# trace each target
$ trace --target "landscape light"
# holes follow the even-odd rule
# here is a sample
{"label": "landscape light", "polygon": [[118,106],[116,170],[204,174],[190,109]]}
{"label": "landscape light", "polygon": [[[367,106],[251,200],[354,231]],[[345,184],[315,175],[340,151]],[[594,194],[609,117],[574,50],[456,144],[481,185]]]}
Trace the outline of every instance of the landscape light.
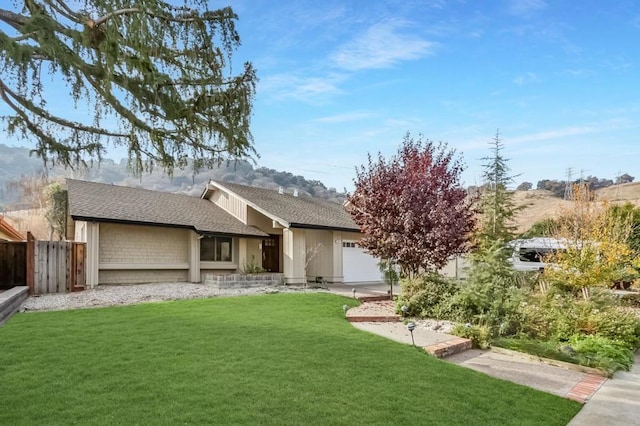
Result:
{"label": "landscape light", "polygon": [[415,346],[414,335],[413,337],[413,332],[416,326],[414,322],[410,322],[407,324],[407,328],[410,332],[411,333],[412,345]]}
{"label": "landscape light", "polygon": [[345,315],[345,317],[349,308],[349,305],[345,304],[344,303],[343,307],[342,307]]}
{"label": "landscape light", "polygon": [[408,311],[408,307],[406,305],[402,305],[401,310],[403,314],[403,317],[406,316],[406,315]]}

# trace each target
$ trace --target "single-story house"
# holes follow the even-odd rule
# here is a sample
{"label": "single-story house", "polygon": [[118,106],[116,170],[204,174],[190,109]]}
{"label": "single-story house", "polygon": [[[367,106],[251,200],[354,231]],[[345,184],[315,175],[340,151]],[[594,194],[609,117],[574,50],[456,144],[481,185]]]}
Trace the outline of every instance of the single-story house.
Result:
{"label": "single-story house", "polygon": [[0,217],[0,241],[21,241],[25,240],[24,236],[7,222],[1,214]]}
{"label": "single-story house", "polygon": [[87,285],[91,287],[101,284],[180,281],[199,282],[206,281],[206,277],[232,274],[252,270],[256,265],[268,272],[280,274],[284,283],[293,284],[322,280],[331,283],[381,281],[376,259],[355,245],[361,236],[358,227],[340,204],[298,194],[215,181],[208,182],[200,197],[67,179],[69,219],[67,237],[87,244]]}

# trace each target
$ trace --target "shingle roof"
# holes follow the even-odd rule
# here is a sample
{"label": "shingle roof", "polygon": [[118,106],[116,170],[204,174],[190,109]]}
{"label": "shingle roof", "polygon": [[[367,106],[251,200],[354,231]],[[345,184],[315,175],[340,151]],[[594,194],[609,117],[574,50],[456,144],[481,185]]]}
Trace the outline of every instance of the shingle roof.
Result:
{"label": "shingle roof", "polygon": [[325,200],[302,195],[296,196],[286,193],[281,194],[277,191],[273,190],[215,181],[214,185],[224,188],[237,195],[266,212],[287,222],[290,227],[309,228],[321,228],[359,232],[359,228],[341,204]]}
{"label": "shingle roof", "polygon": [[69,207],[71,216],[76,220],[110,221],[143,224],[185,227],[201,232],[251,236],[267,236],[267,234],[253,227],[247,226],[210,201],[191,196],[143,189],[67,179]]}

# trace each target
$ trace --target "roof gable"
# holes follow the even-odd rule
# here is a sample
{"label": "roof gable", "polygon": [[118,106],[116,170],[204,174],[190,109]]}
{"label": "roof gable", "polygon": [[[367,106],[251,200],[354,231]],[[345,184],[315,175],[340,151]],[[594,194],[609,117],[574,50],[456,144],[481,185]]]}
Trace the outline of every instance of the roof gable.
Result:
{"label": "roof gable", "polygon": [[273,190],[223,182],[213,181],[210,183],[220,190],[229,192],[245,200],[249,205],[253,206],[270,217],[277,217],[290,227],[295,228],[319,228],[359,232],[359,228],[341,204],[326,200],[301,195],[297,196]]}
{"label": "roof gable", "polygon": [[210,201],[187,195],[84,181],[67,179],[69,209],[71,217],[75,220],[108,221],[190,228],[198,232],[261,237],[268,235],[254,227],[247,226]]}

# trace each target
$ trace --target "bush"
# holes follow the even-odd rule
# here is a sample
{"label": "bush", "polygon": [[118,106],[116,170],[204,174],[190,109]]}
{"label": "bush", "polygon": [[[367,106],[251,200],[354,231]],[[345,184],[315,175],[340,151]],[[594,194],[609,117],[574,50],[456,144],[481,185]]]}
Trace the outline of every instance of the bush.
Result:
{"label": "bush", "polygon": [[459,281],[435,273],[431,273],[416,277],[412,279],[406,278],[401,280],[401,285],[402,293],[397,300],[398,308],[405,304],[408,308],[407,315],[438,319],[451,319],[451,302],[452,298],[459,290]]}
{"label": "bush", "polygon": [[485,325],[457,324],[453,329],[451,333],[459,337],[470,339],[472,342],[474,348],[487,349],[491,346],[492,340],[492,336],[491,329]]}
{"label": "bush", "polygon": [[521,332],[532,338],[536,339],[566,342],[578,336],[597,336],[609,339],[617,342],[630,350],[634,350],[640,347],[640,320],[631,312],[625,311],[618,306],[618,301],[607,292],[595,292],[589,300],[578,299],[570,294],[562,293],[557,290],[553,290],[544,295],[537,295],[520,304],[519,312],[522,319]]}
{"label": "bush", "polygon": [[629,370],[633,364],[634,360],[634,353],[624,343],[600,336],[591,335],[587,336],[574,336],[570,342],[571,347],[576,351],[576,358],[579,364],[604,370],[610,375],[619,369]]}

